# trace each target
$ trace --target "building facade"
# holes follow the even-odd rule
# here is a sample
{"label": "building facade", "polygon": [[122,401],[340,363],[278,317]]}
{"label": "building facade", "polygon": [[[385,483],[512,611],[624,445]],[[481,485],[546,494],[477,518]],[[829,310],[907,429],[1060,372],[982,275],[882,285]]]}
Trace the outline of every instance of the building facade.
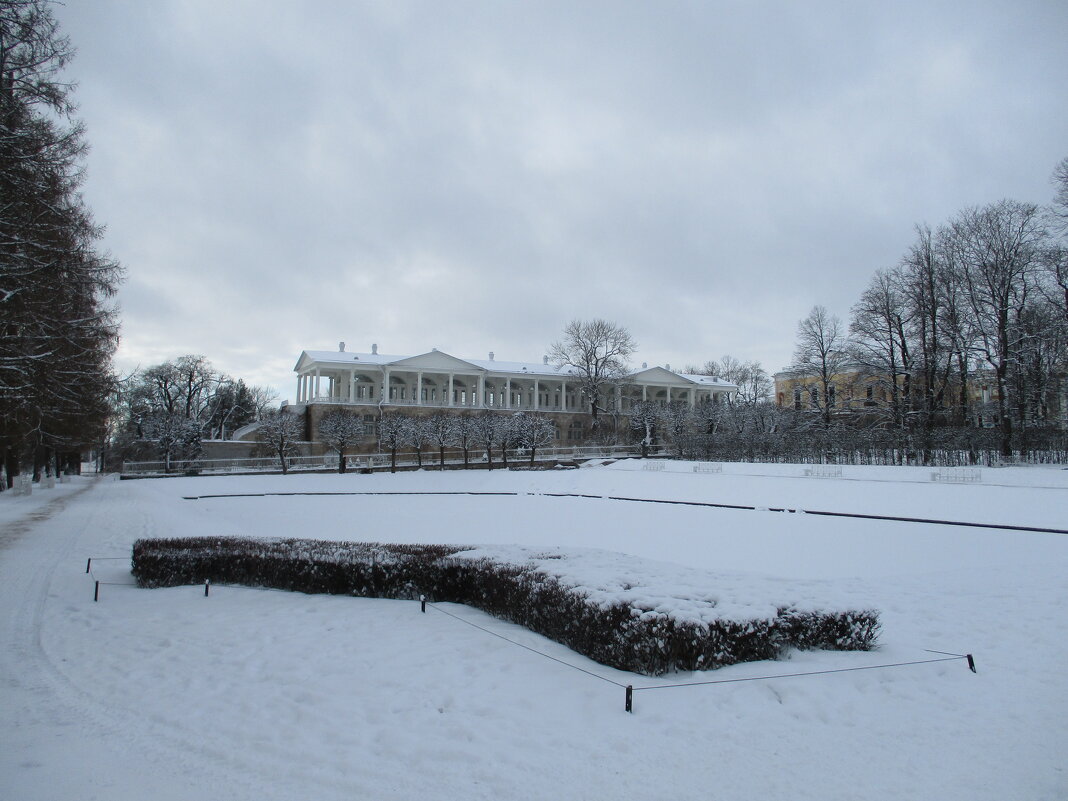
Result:
{"label": "building facade", "polygon": [[[572,368],[553,366],[545,356],[540,363],[497,361],[491,351],[486,359],[459,358],[436,349],[414,356],[381,354],[375,344],[369,353],[348,352],[342,342],[337,351],[302,351],[294,368],[297,375],[295,402],[290,404],[292,411],[308,410],[310,438],[315,439],[316,420],[330,407],[342,406],[366,413],[368,420],[382,411],[424,412],[486,410],[548,413],[555,417],[562,439],[578,440],[592,414],[589,400],[581,390],[581,376]],[[737,391],[737,386],[719,377],[672,372],[670,368],[644,365],[613,388],[610,398],[601,397],[599,406],[610,414],[627,415],[634,403],[645,400],[665,404],[680,401],[692,407],[708,402],[717,403],[727,394]]]}

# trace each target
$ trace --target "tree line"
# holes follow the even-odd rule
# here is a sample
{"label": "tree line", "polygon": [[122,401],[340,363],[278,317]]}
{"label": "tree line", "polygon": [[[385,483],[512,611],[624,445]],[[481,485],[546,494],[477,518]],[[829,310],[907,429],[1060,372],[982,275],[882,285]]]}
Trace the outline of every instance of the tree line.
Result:
{"label": "tree line", "polygon": [[[425,454],[429,459],[436,453],[440,468],[444,469],[447,449],[457,449],[463,452],[464,468],[469,467],[472,452],[485,453],[488,468],[492,469],[495,450],[500,453],[502,466],[508,467],[508,450],[523,448],[533,465],[537,450],[551,444],[557,436],[556,425],[545,415],[523,412],[507,414],[498,412],[454,413],[442,412],[427,416],[418,416],[392,412],[384,412],[371,427],[365,424],[359,413],[343,409],[334,409],[324,415],[318,423],[319,439],[339,457],[339,472],[346,472],[346,454],[369,436],[377,436],[380,449],[391,455],[391,471],[395,473],[398,450],[415,452],[418,465],[422,467]],[[297,454],[299,445],[305,435],[305,420],[300,416],[281,410],[265,416],[256,432],[262,449],[278,459],[283,472],[287,471],[289,458]]]}
{"label": "tree line", "polygon": [[960,441],[988,442],[990,435],[979,432],[992,426],[997,432],[996,446],[1005,457],[1017,450],[1044,444],[1063,447],[1064,392],[1068,354],[1068,157],[1054,171],[1055,198],[1047,208],[1011,200],[965,209],[937,228],[917,224],[914,240],[897,265],[876,272],[852,309],[848,325],[819,305],[799,324],[797,345],[790,371],[797,379],[795,398],[784,399],[818,417],[825,431],[843,423],[891,429],[922,447],[949,435],[938,430],[953,426],[972,430],[954,435]]}
{"label": "tree line", "polygon": [[97,247],[103,231],[79,195],[87,146],[82,123],[76,119],[72,85],[61,76],[74,52],[68,38],[61,35],[48,3],[43,0],[3,0],[0,4],[0,443],[7,488],[21,471],[31,467],[37,478],[44,470],[77,469],[83,448],[103,442],[115,383],[110,361],[118,341],[118,318],[112,299],[123,276],[121,265]]}
{"label": "tree line", "polygon": [[203,355],[186,355],[136,371],[119,382],[114,396],[115,408],[113,415],[115,429],[111,444],[113,458],[136,458],[148,452],[165,463],[168,470],[173,462],[187,463],[199,459],[203,451],[202,441],[232,439],[235,432],[246,425],[268,418],[278,395],[270,388],[249,385],[220,371]]}

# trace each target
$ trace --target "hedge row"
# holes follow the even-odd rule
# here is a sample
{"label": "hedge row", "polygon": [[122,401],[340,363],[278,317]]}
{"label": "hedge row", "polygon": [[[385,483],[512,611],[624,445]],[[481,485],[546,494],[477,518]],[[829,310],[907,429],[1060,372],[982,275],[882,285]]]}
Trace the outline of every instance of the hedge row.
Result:
{"label": "hedge row", "polygon": [[454,557],[466,546],[359,543],[295,539],[273,540],[198,538],[138,540],[133,548],[133,574],[141,587],[169,587],[210,581],[297,591],[412,600],[423,594],[430,600],[467,604],[548,637],[600,663],[622,670],[649,675],[716,668],[734,663],[777,658],[785,648],[811,649],[866,650],[873,648],[880,624],[875,610],[819,612],[780,608],[774,618],[743,621],[687,622],[621,602],[605,605],[591,603],[581,587],[571,587],[533,567],[490,560]]}

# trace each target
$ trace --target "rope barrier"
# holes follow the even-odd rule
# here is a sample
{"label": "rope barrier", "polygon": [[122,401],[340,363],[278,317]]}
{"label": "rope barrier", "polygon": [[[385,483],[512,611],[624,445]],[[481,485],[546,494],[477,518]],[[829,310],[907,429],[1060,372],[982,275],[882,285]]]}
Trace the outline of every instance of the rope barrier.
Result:
{"label": "rope barrier", "polygon": [[565,661],[523,644],[515,641],[447,611],[430,602],[425,602],[425,606],[432,608],[439,612],[493,636],[543,657],[614,685],[625,689],[626,685]]}
{"label": "rope barrier", "polygon": [[634,687],[585,669],[518,642],[445,610],[422,598],[424,612],[429,607],[472,627],[545,658],[564,665],[572,669],[622,688],[627,691],[625,709],[629,712],[633,712],[633,693],[643,690],[667,690],[679,687],[701,687],[707,685],[727,685],[745,681],[765,681],[777,678],[797,678],[803,676],[819,676],[834,673],[848,673],[856,671],[870,671],[894,668],[905,668],[910,665],[931,664],[938,662],[954,662],[960,659],[967,659],[970,670],[975,673],[975,661],[971,654],[950,654],[946,651],[932,650],[928,653],[947,655],[940,659],[919,659],[906,662],[893,662],[886,664],[874,664],[860,665],[855,668],[836,668],[819,671],[806,671],[799,673],[782,673],[769,676],[746,676],[739,678],[729,678],[711,679],[704,681],[682,681],[672,685],[649,685],[645,687]]}
{"label": "rope barrier", "polygon": [[[929,653],[940,654],[944,658],[893,663],[760,676],[709,680],[668,684],[639,686],[627,685],[514,640],[448,611],[426,600],[424,596],[420,596],[421,610],[425,613],[427,606],[444,615],[534,654],[625,690],[625,711],[633,713],[633,692],[642,691],[780,679],[930,664],[965,659],[972,673],[976,672],[973,654],[961,654],[925,649]],[[99,586],[119,586],[138,587],[134,582],[113,582],[97,580],[92,572],[90,559],[87,563],[86,573],[91,575],[94,580],[94,602],[99,600]],[[247,590],[284,592],[270,587],[255,587],[237,584],[217,584],[213,586]],[[204,581],[204,596],[209,596],[210,581]],[[126,557],[101,557],[100,559],[123,559]]]}
{"label": "rope barrier", "polygon": [[763,676],[713,680],[680,683],[665,685],[653,685],[637,687],[633,687],[633,691],[655,690],[682,687],[769,680],[773,679],[820,675],[847,672],[889,668],[952,661],[969,658],[969,654],[930,660],[920,660],[887,664],[852,667]]}

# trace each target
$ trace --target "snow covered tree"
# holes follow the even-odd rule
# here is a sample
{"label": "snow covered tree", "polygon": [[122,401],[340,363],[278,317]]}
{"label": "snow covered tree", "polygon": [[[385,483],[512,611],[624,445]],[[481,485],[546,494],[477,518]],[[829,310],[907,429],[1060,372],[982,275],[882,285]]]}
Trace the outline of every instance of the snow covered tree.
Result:
{"label": "snow covered tree", "polygon": [[287,473],[289,459],[298,452],[298,443],[304,440],[305,432],[304,418],[285,410],[278,410],[265,415],[256,431],[257,439],[270,454],[278,458],[283,474]]}
{"label": "snow covered tree", "polygon": [[441,471],[445,469],[445,449],[454,442],[457,416],[442,412],[433,415],[427,419],[427,429],[430,442],[437,445],[439,452],[439,463]]}
{"label": "snow covered tree", "polygon": [[552,344],[549,354],[550,361],[559,368],[569,367],[578,380],[582,394],[589,406],[594,431],[598,426],[598,413],[609,408],[602,405],[602,395],[610,392],[628,375],[628,360],[637,348],[637,343],[625,327],[602,319],[582,320],[575,319],[566,325],[562,339]]}
{"label": "snow covered tree", "polygon": [[682,401],[674,401],[659,408],[658,421],[662,431],[675,448],[677,452],[681,452],[684,437],[693,422],[693,418],[689,405]]}
{"label": "snow covered tree", "polygon": [[197,422],[201,428],[201,437],[213,439],[225,439],[237,429],[262,417],[277,396],[272,389],[246,385],[242,379],[235,380],[217,370],[208,359],[199,355],[186,355],[138,371],[131,376],[124,393],[128,428],[143,439],[143,422],[160,414],[175,415]]}
{"label": "snow covered tree", "polygon": [[422,468],[422,457],[424,447],[434,441],[432,428],[429,420],[424,417],[410,417],[403,433],[403,442],[416,452],[418,468]]}
{"label": "snow covered tree", "polygon": [[450,443],[460,448],[463,454],[464,466],[466,470],[469,466],[469,454],[471,446],[476,440],[474,419],[469,413],[463,413],[454,417],[452,428]]}
{"label": "snow covered tree", "polygon": [[378,427],[379,447],[389,450],[391,457],[391,473],[396,473],[396,456],[398,448],[407,441],[408,433],[412,421],[406,416],[393,413],[384,413],[379,420]]}
{"label": "snow covered tree", "polygon": [[487,469],[493,470],[492,451],[494,446],[501,440],[502,432],[500,421],[501,415],[487,411],[472,417],[473,439],[485,450],[487,458]]}
{"label": "snow covered tree", "polygon": [[4,0],[0,5],[0,442],[9,484],[19,472],[27,449],[76,449],[99,440],[111,410],[109,399],[115,388],[110,361],[119,336],[116,313],[110,302],[123,275],[119,264],[95,248],[102,234],[79,195],[86,147],[81,123],[74,119],[73,86],[59,77],[74,53],[68,39],[60,35],[50,5],[46,0]]}
{"label": "snow covered tree", "polygon": [[341,409],[335,409],[325,414],[319,422],[318,429],[319,435],[323,442],[339,456],[338,473],[346,473],[346,450],[359,441],[364,435],[365,427],[359,416],[353,412]]}
{"label": "snow covered tree", "polygon": [[654,401],[637,401],[632,406],[630,412],[630,422],[631,428],[643,433],[641,444],[643,458],[648,455],[648,450],[653,444],[656,427],[660,418],[660,405]]}
{"label": "snow covered tree", "polygon": [[178,414],[159,413],[145,422],[147,437],[155,442],[157,449],[165,464],[165,472],[170,472],[175,461],[183,467],[188,467],[191,462],[195,462],[202,454],[202,447],[199,424]]}
{"label": "snow covered tree", "polygon": [[554,441],[556,434],[556,428],[552,421],[543,415],[518,412],[512,417],[512,428],[515,440],[520,446],[529,450],[529,464],[533,466],[537,449],[549,445]]}

